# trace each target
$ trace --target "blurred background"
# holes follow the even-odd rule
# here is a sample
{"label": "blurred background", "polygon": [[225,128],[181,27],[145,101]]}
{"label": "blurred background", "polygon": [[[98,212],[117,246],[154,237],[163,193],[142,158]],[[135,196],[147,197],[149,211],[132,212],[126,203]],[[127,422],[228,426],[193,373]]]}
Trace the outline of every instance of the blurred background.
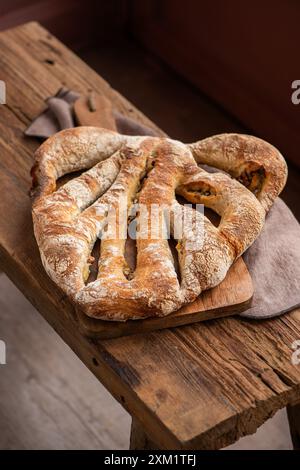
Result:
{"label": "blurred background", "polygon": [[292,83],[300,77],[300,63],[297,57],[297,45],[299,41],[299,25],[300,5],[297,0],[270,0],[246,2],[235,0],[186,0],[183,5],[182,0],[8,0],[0,0],[0,31],[28,21],[37,20],[78,54],[114,87],[123,94],[171,136],[187,142],[221,132],[232,131],[252,133],[269,141],[279,148],[288,161],[290,173],[288,183],[283,196],[299,220],[300,212],[297,196],[300,179],[300,134],[298,130],[300,119],[300,106],[292,103]]}
{"label": "blurred background", "polygon": [[[0,31],[31,20],[38,21],[72,49],[111,84],[172,137],[188,142],[222,132],[240,132],[251,133],[270,141],[281,150],[289,165],[289,180],[282,196],[299,220],[300,206],[298,199],[300,180],[300,134],[298,130],[300,119],[300,105],[292,103],[292,83],[300,77],[300,65],[298,55],[300,3],[295,0],[270,0],[246,2],[235,0],[185,0],[97,0],[0,0]],[[129,416],[108,394],[38,315],[2,273],[0,277],[0,290],[6,294],[0,296],[1,326],[13,349],[8,352],[15,367],[2,369],[0,379],[0,448],[127,448],[130,423]],[[237,448],[291,448],[285,412],[281,411],[260,429],[256,435],[244,438],[232,447]],[[25,327],[20,312],[26,313],[27,323]]]}

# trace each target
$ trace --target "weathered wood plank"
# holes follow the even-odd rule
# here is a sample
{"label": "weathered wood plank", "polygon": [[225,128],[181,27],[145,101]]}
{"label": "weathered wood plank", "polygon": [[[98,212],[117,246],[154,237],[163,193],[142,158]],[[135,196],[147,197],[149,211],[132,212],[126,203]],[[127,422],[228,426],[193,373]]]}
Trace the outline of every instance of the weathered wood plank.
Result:
{"label": "weathered wood plank", "polygon": [[[149,436],[163,448],[220,448],[253,431],[278,409],[300,396],[300,367],[291,364],[292,341],[300,338],[300,309],[277,319],[259,322],[230,318],[175,329],[103,341],[89,341],[79,332],[72,306],[55,285],[50,281],[42,268],[32,230],[30,203],[27,194],[32,153],[38,142],[23,137],[22,132],[31,119],[43,108],[43,100],[63,85],[85,92],[87,86],[103,90],[118,109],[151,126],[151,123],[62,45],[36,24],[32,23],[0,34],[2,80],[6,80],[8,92],[8,105],[0,107],[0,183],[2,191],[0,202],[0,266],[88,367],[133,416],[137,417]],[[58,58],[53,67],[44,61],[51,54]]]}
{"label": "weathered wood plank", "polygon": [[[45,321],[4,274],[0,278],[0,338],[5,341],[7,348],[7,366],[0,366],[0,421],[1,425],[0,442],[0,449],[128,449],[131,418],[115,401],[84,365]],[[291,448],[287,419],[283,409],[272,419],[267,421],[255,435],[246,437],[234,444],[234,449],[287,449]]]}
{"label": "weathered wood plank", "polygon": [[[246,434],[254,432],[261,423],[274,414],[277,409],[285,405],[293,395],[299,395],[299,369],[290,363],[290,338],[299,335],[299,326],[292,325],[295,318],[299,321],[300,310],[280,320],[270,320],[262,324],[232,319],[224,319],[212,322],[190,326],[140,337],[130,337],[124,349],[124,344],[120,347],[118,340],[103,343],[111,355],[122,363],[128,364],[133,351],[135,356],[134,368],[136,377],[139,373],[144,383],[135,386],[140,396],[156,410],[171,430],[189,447],[220,448]],[[195,429],[200,430],[201,439],[193,437]]]}
{"label": "weathered wood plank", "polygon": [[5,341],[7,353],[5,366],[0,365],[0,449],[19,450],[56,449],[60,450],[91,449],[128,449],[130,428],[130,417],[95,378],[53,330],[43,319],[3,273],[0,277],[0,338]]}
{"label": "weathered wood plank", "polygon": [[56,93],[61,86],[67,86],[79,92],[84,93],[91,90],[100,91],[112,100],[113,105],[119,112],[128,115],[142,123],[155,129],[161,135],[165,134],[159,128],[115,90],[94,71],[46,30],[36,23],[32,22],[19,27],[8,30],[0,34],[1,54],[1,64],[8,82],[10,81],[15,85],[7,89],[7,96],[8,106],[18,115],[23,122],[29,123],[42,109],[46,98]]}

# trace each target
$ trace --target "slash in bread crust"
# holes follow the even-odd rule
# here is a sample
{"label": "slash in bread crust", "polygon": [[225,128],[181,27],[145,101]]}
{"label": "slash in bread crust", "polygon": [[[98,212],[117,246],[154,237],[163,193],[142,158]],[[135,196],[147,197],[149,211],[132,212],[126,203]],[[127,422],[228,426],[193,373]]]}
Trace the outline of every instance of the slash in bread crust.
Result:
{"label": "slash in bread crust", "polygon": [[[43,264],[48,274],[88,316],[97,318],[122,321],[169,314],[194,299],[204,290],[214,287],[222,281],[231,265],[255,240],[263,227],[265,214],[284,186],[287,174],[285,161],[278,151],[268,143],[251,136],[227,134],[212,137],[190,145],[166,138],[124,136],[104,129],[89,127],[79,127],[59,132],[42,144],[35,154],[35,164],[32,171],[33,181],[33,215],[34,229]],[[218,213],[222,219],[217,228],[201,213],[191,208],[187,209],[192,221],[178,241],[177,248],[181,280],[177,275],[168,241],[161,233],[155,239],[140,236],[137,240],[137,263],[135,271],[130,273],[124,256],[125,238],[102,237],[97,280],[87,283],[93,246],[105,228],[109,210],[116,209],[118,234],[126,230],[128,221],[120,216],[118,202],[123,197],[129,209],[136,200],[147,207],[153,204],[158,206],[157,220],[164,221],[165,214],[163,208],[167,207],[172,215],[170,227],[171,236],[175,238],[178,211],[181,206],[175,197],[177,193],[190,202],[203,204]],[[57,189],[57,179],[68,173],[84,170],[82,174]],[[197,162],[211,165],[226,171],[236,179],[222,173],[208,173],[197,166]],[[141,216],[137,214],[137,221],[141,224]],[[189,243],[198,239],[199,243]]]}

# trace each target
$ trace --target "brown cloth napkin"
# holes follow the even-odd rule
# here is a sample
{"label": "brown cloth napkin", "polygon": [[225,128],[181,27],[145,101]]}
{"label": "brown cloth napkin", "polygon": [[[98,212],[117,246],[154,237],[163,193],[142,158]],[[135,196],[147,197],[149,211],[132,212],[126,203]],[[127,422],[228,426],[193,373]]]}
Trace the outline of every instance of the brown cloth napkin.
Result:
{"label": "brown cloth napkin", "polygon": [[[25,131],[25,135],[33,137],[46,138],[63,129],[74,127],[76,126],[73,110],[73,103],[81,96],[77,93],[62,87],[55,96],[51,97],[46,100],[48,107],[45,111],[36,118]],[[114,110],[113,112],[118,132],[127,135],[147,135],[154,136],[155,132],[150,128],[144,126]]]}
{"label": "brown cloth napkin", "polygon": [[[245,262],[251,275],[254,286],[254,294],[250,308],[240,315],[244,317],[259,319],[274,317],[300,306],[300,227],[298,222],[284,202],[278,197],[267,216],[264,228],[259,237],[243,256]],[[72,106],[79,94],[63,88],[56,95],[47,100],[48,108],[39,116],[35,119],[25,132],[26,135],[35,137],[46,138],[58,131],[65,128],[74,127],[75,123]],[[129,135],[155,135],[154,131],[114,111],[117,129],[121,133]]]}
{"label": "brown cloth napkin", "polygon": [[240,315],[251,318],[269,318],[286,312],[300,306],[300,227],[298,222],[290,210],[281,198],[277,198],[274,203],[267,216],[265,225],[262,232],[258,238],[243,256],[245,262],[251,275],[254,286],[254,294],[251,307]]}

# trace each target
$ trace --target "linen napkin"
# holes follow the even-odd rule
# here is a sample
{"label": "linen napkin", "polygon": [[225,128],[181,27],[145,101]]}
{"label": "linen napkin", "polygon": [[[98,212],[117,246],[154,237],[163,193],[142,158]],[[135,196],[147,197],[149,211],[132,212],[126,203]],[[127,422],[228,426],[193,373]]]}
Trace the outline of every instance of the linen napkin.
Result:
{"label": "linen napkin", "polygon": [[[250,308],[239,315],[244,317],[258,319],[263,319],[277,316],[300,306],[300,227],[298,222],[284,202],[278,197],[267,216],[264,228],[259,237],[243,256],[245,262],[252,278],[254,286],[254,294]],[[46,138],[62,129],[76,126],[72,105],[80,95],[63,87],[54,97],[50,97],[47,101],[48,108],[32,122],[25,132],[27,136]],[[153,130],[138,123],[114,110],[113,112],[117,128],[120,133],[131,135],[156,135]]]}
{"label": "linen napkin", "polygon": [[[81,96],[76,92],[72,91],[65,88],[61,88],[56,95],[47,99],[46,101],[48,108],[37,117],[29,126],[25,131],[25,135],[32,137],[46,138],[63,129],[75,127],[76,123],[73,108],[73,103]],[[119,133],[127,135],[147,135],[154,136],[155,132],[151,128],[143,126],[134,120],[123,115],[114,109],[113,113],[115,120],[117,129]]]}

